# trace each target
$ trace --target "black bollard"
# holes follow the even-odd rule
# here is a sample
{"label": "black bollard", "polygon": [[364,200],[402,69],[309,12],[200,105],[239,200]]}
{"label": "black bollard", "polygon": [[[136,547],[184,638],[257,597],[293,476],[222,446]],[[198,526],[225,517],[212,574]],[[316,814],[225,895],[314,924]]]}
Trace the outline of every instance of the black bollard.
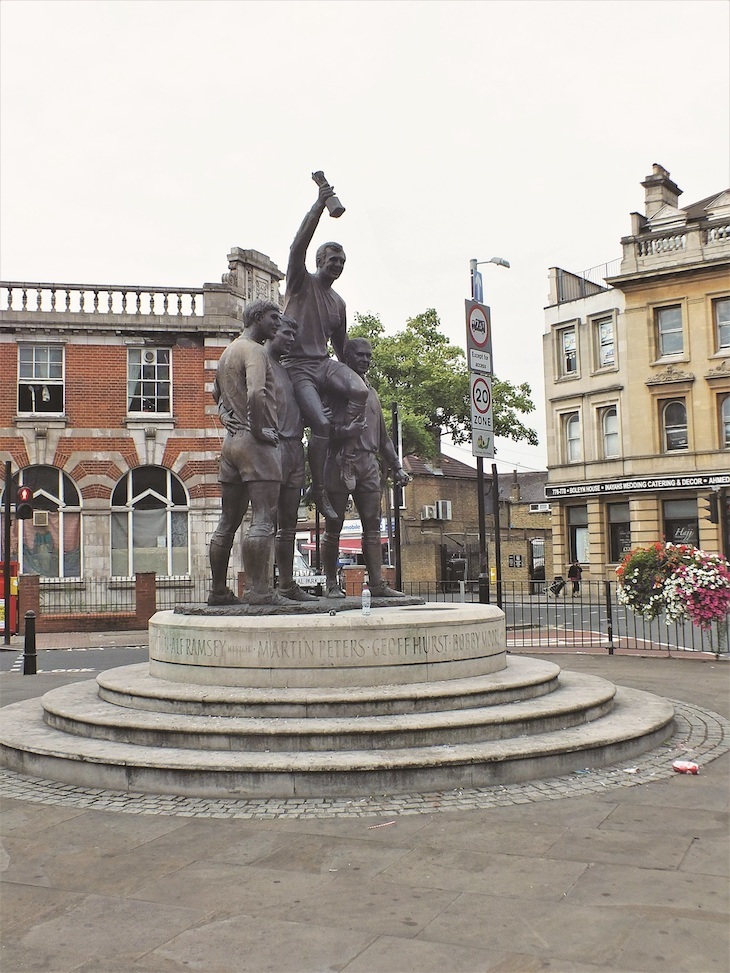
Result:
{"label": "black bollard", "polygon": [[490,601],[489,578],[488,572],[484,571],[479,574],[478,579],[478,586],[479,602],[483,604],[488,604]]}
{"label": "black bollard", "polygon": [[37,674],[36,629],[36,614],[32,610],[25,613],[25,634],[23,664],[23,674]]}

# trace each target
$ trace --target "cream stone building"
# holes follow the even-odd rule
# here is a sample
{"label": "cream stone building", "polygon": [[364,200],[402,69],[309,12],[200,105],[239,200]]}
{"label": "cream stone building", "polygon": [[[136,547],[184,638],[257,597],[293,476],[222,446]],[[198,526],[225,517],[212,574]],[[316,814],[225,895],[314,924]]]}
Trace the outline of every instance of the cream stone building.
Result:
{"label": "cream stone building", "polygon": [[584,567],[584,580],[613,579],[622,556],[633,547],[658,541],[687,542],[727,556],[730,545],[727,505],[730,492],[730,189],[683,208],[678,205],[681,191],[663,167],[656,164],[643,182],[646,212],[631,214],[631,234],[622,239],[622,260],[580,275],[551,268],[549,304],[545,311],[544,358],[548,423],[548,482],[545,496],[552,503],[555,570],[577,558]]}

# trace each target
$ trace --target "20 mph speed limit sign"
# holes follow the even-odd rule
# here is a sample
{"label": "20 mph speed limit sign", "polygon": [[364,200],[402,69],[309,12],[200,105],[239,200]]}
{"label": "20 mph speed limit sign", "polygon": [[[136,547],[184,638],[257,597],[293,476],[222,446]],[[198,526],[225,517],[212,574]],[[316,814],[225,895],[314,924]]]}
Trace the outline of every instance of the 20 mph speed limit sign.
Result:
{"label": "20 mph speed limit sign", "polygon": [[472,454],[477,457],[493,458],[494,452],[492,385],[491,377],[477,374],[470,374],[472,439]]}

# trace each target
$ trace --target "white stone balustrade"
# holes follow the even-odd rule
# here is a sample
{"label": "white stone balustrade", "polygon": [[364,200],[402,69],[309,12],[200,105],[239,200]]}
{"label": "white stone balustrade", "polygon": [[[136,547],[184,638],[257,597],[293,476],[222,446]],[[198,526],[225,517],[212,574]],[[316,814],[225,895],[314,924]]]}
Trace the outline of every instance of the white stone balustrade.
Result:
{"label": "white stone balustrade", "polygon": [[687,245],[687,239],[685,233],[660,236],[656,236],[637,241],[637,256],[644,257],[685,250]]}
{"label": "white stone balustrade", "polygon": [[702,263],[706,260],[715,260],[724,257],[730,243],[730,225],[723,221],[707,226],[689,225],[685,227],[678,226],[652,232],[640,226],[637,221],[632,235],[622,239],[623,256],[621,264],[620,275],[642,272],[651,272],[675,265],[688,266]]}
{"label": "white stone balustrade", "polygon": [[204,312],[203,288],[183,288],[149,287],[130,285],[117,285],[9,282],[0,282],[0,311],[51,314],[114,315],[133,315],[161,317],[202,317]]}
{"label": "white stone balustrade", "polygon": [[730,240],[730,223],[709,228],[705,232],[705,243],[708,245],[725,242]]}

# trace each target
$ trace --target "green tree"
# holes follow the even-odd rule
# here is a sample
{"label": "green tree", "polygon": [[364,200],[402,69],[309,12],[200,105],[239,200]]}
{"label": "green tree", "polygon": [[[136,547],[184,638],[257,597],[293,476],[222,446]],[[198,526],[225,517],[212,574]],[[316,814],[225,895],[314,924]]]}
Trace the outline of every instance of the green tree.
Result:
{"label": "green tree", "polygon": [[[404,453],[414,453],[425,458],[433,458],[437,449],[433,429],[438,426],[458,444],[469,440],[471,415],[468,365],[462,349],[451,344],[442,332],[439,317],[433,308],[407,320],[404,330],[388,336],[378,316],[357,314],[355,323],[349,330],[349,337],[366,337],[373,345],[373,364],[369,373],[369,380],[378,393],[388,418],[393,400],[398,403],[401,418]],[[493,378],[494,423],[496,435],[537,445],[537,433],[525,425],[520,417],[534,411],[529,383],[516,385]]]}

